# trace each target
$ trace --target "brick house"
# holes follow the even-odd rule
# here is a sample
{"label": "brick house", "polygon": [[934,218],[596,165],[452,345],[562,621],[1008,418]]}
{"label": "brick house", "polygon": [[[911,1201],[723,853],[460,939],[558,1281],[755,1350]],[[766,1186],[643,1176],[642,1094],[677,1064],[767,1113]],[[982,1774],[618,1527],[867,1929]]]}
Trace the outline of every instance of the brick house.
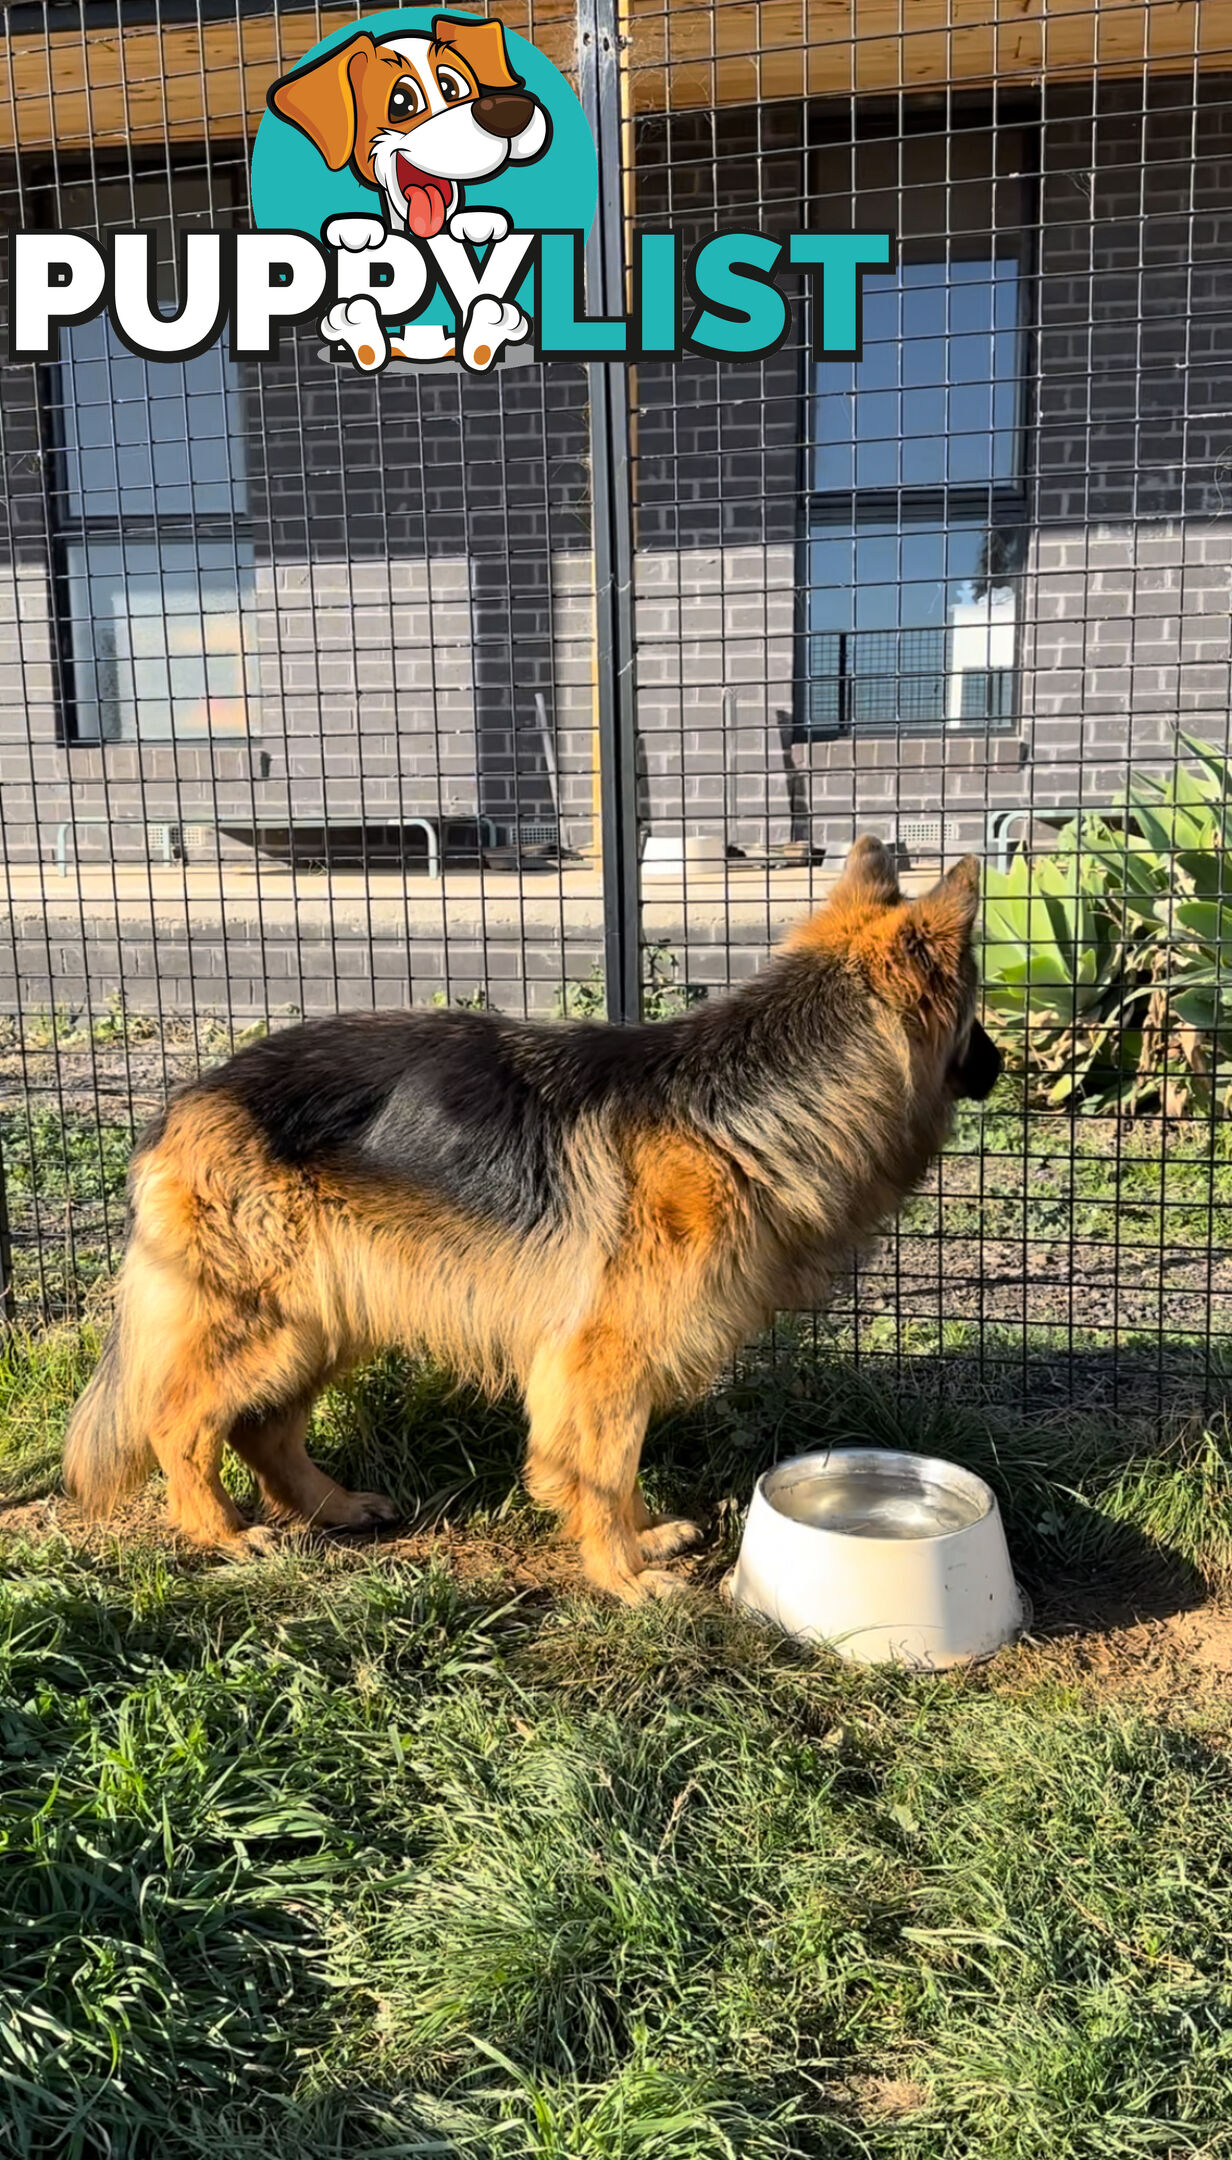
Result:
{"label": "brick house", "polygon": [[[869,285],[860,363],[812,362],[802,297],[789,343],[759,365],[642,365],[632,384],[638,809],[651,837],[716,841],[718,865],[645,884],[644,936],[672,944],[698,982],[745,969],[862,827],[883,831],[921,871],[962,847],[995,851],[1050,808],[1115,802],[1130,766],[1172,756],[1177,726],[1226,739],[1232,558],[1232,8],[1218,0],[1165,0],[1006,16],[924,0],[837,16],[816,1],[622,10],[630,218],[649,228],[894,226],[900,268]],[[330,364],[307,329],[260,370],[213,353],[152,371],[91,324],[70,335],[58,368],[5,367],[0,405],[9,510],[0,542],[0,798],[12,933],[0,955],[0,1004],[30,1007],[113,992],[150,1006],[314,1008],[480,987],[498,1004],[543,1006],[592,972],[602,950],[588,389],[584,368],[512,366],[490,379],[411,372],[373,384]],[[0,195],[8,223],[89,229],[244,219],[248,153],[269,80],[362,7],[131,5],[45,3],[11,8],[0,87]],[[573,5],[491,7],[574,75]],[[478,862],[484,829],[526,851],[557,837],[562,858]],[[426,877],[420,819],[459,842],[443,882]]]}

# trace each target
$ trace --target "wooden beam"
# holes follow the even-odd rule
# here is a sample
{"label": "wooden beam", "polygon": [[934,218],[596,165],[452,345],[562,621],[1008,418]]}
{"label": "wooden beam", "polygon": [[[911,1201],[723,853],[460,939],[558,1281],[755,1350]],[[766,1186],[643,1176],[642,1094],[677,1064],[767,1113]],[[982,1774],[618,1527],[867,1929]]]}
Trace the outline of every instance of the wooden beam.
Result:
{"label": "wooden beam", "polygon": [[[629,91],[633,112],[745,104],[758,101],[1038,82],[1232,65],[1232,0],[853,0],[627,0]],[[302,16],[288,12],[184,26],[21,33],[0,41],[0,152],[79,154],[89,151],[190,142],[249,143],[265,108],[266,90],[322,35],[358,22],[354,6],[325,7]],[[533,0],[535,43],[571,78],[576,64],[573,0]],[[523,34],[532,26],[529,0],[495,0],[489,11]]]}
{"label": "wooden beam", "polygon": [[757,6],[708,5],[702,0],[630,0],[632,106],[638,112],[757,103],[760,99],[798,99],[1020,84],[1218,66],[1232,67],[1232,0],[853,0],[761,0]]}
{"label": "wooden beam", "polygon": [[[0,55],[0,148],[26,153],[50,150],[69,158],[86,150],[187,141],[242,142],[258,125],[269,85],[297,55],[284,46],[274,17],[257,17],[192,27],[176,26],[16,35],[7,39]],[[323,34],[353,18],[340,10],[324,11],[321,20]]]}
{"label": "wooden beam", "polygon": [[[354,5],[240,18],[194,26],[154,26],[18,35],[0,39],[0,153],[51,151],[70,158],[91,150],[188,142],[235,145],[250,142],[264,112],[268,87],[323,37],[344,27],[363,28]],[[573,0],[534,0],[535,44],[568,75],[576,70]],[[510,29],[526,34],[530,25],[527,0],[509,0],[488,9]]]}

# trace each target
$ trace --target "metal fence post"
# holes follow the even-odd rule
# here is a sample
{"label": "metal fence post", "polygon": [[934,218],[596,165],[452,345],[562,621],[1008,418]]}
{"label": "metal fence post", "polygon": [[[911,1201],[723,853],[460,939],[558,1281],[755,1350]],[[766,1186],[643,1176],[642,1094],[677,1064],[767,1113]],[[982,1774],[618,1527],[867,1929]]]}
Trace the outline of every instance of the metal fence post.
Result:
{"label": "metal fence post", "polygon": [[[635,1021],[641,1013],[637,791],[637,730],[633,589],[633,521],[628,368],[621,361],[588,364],[596,609],[597,683],[606,1001],[610,1020]],[[592,312],[618,317],[625,313],[625,264],[619,16],[617,0],[577,0],[579,92],[598,150],[599,190],[596,219],[588,243],[586,269],[588,304]]]}

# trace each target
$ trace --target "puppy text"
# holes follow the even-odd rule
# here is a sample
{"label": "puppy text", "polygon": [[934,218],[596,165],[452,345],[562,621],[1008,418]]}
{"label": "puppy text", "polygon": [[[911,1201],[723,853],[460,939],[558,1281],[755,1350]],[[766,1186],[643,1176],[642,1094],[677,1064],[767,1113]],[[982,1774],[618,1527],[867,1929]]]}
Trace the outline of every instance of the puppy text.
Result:
{"label": "puppy text", "polygon": [[[376,217],[331,218],[319,241],[295,231],[223,232],[194,230],[181,236],[177,311],[166,315],[158,304],[151,234],[140,231],[114,233],[104,246],[83,234],[28,232],[12,236],[9,255],[10,358],[19,362],[54,359],[60,329],[106,312],[126,348],[147,360],[184,361],[227,334],[234,359],[273,360],[283,330],[315,317],[332,351],[364,372],[379,373],[391,360],[456,360],[470,372],[483,373],[519,342],[538,360],[635,362],[640,359],[755,359],[775,351],[791,334],[793,297],[806,299],[811,347],[816,357],[860,357],[863,278],[895,268],[896,240],[891,232],[794,232],[779,240],[755,231],[722,231],[687,249],[672,230],[637,234],[625,316],[600,319],[585,312],[584,234],[571,228],[539,232],[514,231],[502,212],[477,207],[459,211],[430,238],[390,230]],[[421,319],[438,293],[453,316],[453,327]]]}

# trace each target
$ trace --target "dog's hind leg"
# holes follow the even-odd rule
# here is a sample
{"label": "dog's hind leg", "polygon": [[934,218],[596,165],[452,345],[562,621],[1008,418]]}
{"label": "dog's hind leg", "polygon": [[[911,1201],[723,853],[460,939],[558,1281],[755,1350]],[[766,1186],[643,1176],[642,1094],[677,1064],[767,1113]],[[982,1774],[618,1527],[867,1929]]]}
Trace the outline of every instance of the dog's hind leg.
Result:
{"label": "dog's hind leg", "polygon": [[229,1389],[212,1374],[208,1358],[181,1351],[176,1368],[153,1393],[147,1438],[167,1481],[167,1515],[172,1526],[191,1542],[239,1557],[271,1549],[276,1533],[262,1526],[249,1526],[221,1482],[220,1471],[224,1445],[236,1413]]}
{"label": "dog's hind leg", "polygon": [[230,1307],[217,1306],[208,1317],[199,1316],[170,1333],[159,1346],[159,1375],[150,1390],[147,1440],[167,1480],[168,1515],[174,1527],[190,1541],[239,1557],[272,1549],[278,1533],[268,1525],[249,1526],[221,1482],[220,1471],[224,1447],[244,1421],[252,1417],[254,1403],[305,1399],[314,1355],[289,1327],[266,1325]]}
{"label": "dog's hind leg", "polygon": [[268,1510],[277,1519],[302,1521],[317,1527],[357,1530],[397,1520],[399,1511],[393,1502],[380,1493],[346,1491],[311,1461],[305,1446],[312,1398],[308,1396],[273,1412],[252,1412],[235,1422],[229,1436],[232,1446],[255,1474]]}

